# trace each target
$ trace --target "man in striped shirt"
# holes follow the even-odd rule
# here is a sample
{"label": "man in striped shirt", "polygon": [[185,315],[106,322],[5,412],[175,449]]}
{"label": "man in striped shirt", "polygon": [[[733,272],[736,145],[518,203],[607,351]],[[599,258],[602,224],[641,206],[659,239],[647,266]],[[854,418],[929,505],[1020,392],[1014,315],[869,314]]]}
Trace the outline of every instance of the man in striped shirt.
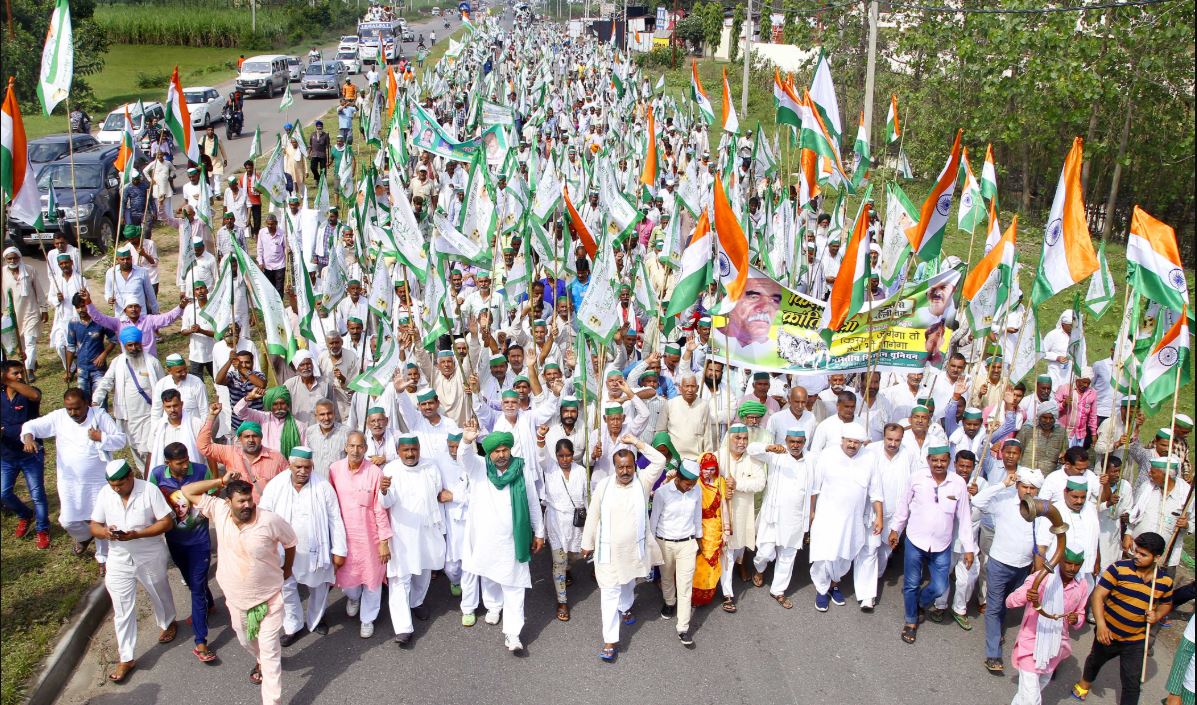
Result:
{"label": "man in striped shirt", "polygon": [[1142,663],[1146,632],[1149,626],[1163,619],[1172,609],[1172,579],[1157,566],[1158,559],[1166,550],[1164,538],[1153,532],[1144,532],[1134,540],[1134,558],[1113,563],[1102,573],[1091,599],[1090,607],[1096,622],[1095,636],[1091,652],[1085,662],[1081,680],[1073,686],[1073,697],[1084,700],[1102,667],[1111,659],[1118,658],[1121,684],[1119,705],[1138,705],[1140,692],[1140,667]]}

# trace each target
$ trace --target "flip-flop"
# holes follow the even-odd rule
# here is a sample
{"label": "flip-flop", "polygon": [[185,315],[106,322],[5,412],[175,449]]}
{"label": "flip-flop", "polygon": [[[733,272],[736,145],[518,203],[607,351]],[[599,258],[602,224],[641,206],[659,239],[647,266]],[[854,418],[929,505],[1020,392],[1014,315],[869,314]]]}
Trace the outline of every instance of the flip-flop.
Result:
{"label": "flip-flop", "polygon": [[216,653],[210,649],[201,650],[197,647],[193,649],[193,653],[201,663],[209,663],[215,661],[217,657]]}
{"label": "flip-flop", "polygon": [[901,632],[901,637],[904,642],[908,644],[914,644],[917,637],[917,628],[909,625],[904,625]]}
{"label": "flip-flop", "polygon": [[263,678],[260,666],[260,664],[250,671],[249,678],[250,682],[256,685],[261,685],[263,681]]}
{"label": "flip-flop", "polygon": [[114,684],[119,684],[124,683],[132,672],[136,667],[136,662],[130,662],[126,664],[122,663],[118,664],[116,668],[107,678]]}
{"label": "flip-flop", "polygon": [[757,572],[752,576],[751,580],[752,584],[756,587],[762,587],[764,583],[764,577],[762,573]]}
{"label": "flip-flop", "polygon": [[1072,698],[1083,702],[1089,693],[1089,689],[1083,688],[1078,683],[1073,685],[1070,693]]}
{"label": "flip-flop", "polygon": [[172,622],[172,624],[162,631],[158,639],[158,644],[166,644],[171,642],[177,637],[177,622]]}
{"label": "flip-flop", "polygon": [[781,606],[786,609],[793,609],[793,603],[789,600],[790,599],[783,594],[781,595],[772,595],[773,599]]}
{"label": "flip-flop", "polygon": [[567,622],[570,620],[570,611],[568,605],[563,604],[559,604],[557,608],[556,618],[560,621]]}
{"label": "flip-flop", "polygon": [[633,614],[629,613],[624,613],[621,619],[623,625],[630,626],[636,624],[637,618]]}
{"label": "flip-flop", "polygon": [[725,598],[722,604],[722,610],[728,613],[733,613],[737,612],[737,607],[735,603],[733,598]]}
{"label": "flip-flop", "polygon": [[603,647],[600,651],[600,659],[608,663],[614,662],[616,658],[616,649],[612,647]]}

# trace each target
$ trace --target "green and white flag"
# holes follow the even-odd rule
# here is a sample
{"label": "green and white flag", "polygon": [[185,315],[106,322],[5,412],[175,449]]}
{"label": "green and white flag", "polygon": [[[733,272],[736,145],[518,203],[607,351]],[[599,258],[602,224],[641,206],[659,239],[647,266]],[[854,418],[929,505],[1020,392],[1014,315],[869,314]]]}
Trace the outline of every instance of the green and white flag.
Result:
{"label": "green and white flag", "polygon": [[422,318],[423,339],[422,346],[430,352],[435,349],[437,339],[442,335],[449,332],[451,323],[446,314],[448,298],[448,291],[445,284],[446,276],[444,261],[441,257],[432,257],[434,270],[428,278],[423,299],[424,310]]}
{"label": "green and white flag", "polygon": [[1093,316],[1094,320],[1100,320],[1104,313],[1112,306],[1115,294],[1115,283],[1109,267],[1105,251],[1105,242],[1101,241],[1097,254],[1100,270],[1092,275],[1089,289],[1085,298],[1084,307],[1086,312]]}
{"label": "green and white flag", "polygon": [[433,224],[436,234],[433,238],[433,246],[436,251],[446,257],[464,262],[483,269],[489,269],[492,265],[493,258],[490,249],[472,240],[461,233],[452,225],[444,214],[438,212],[433,215]]}
{"label": "green and white flag", "polygon": [[769,141],[762,130],[758,121],[755,136],[752,159],[754,166],[754,172],[758,177],[771,176],[776,173],[778,166],[777,161],[770,148]]}
{"label": "green and white flag", "polygon": [[294,102],[290,89],[290,84],[287,83],[278,108],[278,112],[284,112],[288,110],[293,106]]}
{"label": "green and white flag", "polygon": [[391,337],[383,345],[372,366],[352,379],[347,386],[353,391],[371,396],[377,396],[383,393],[387,385],[391,383],[394,373],[400,364],[400,356],[395,340]]}
{"label": "green and white flag", "polygon": [[208,323],[208,328],[213,331],[216,337],[222,337],[227,329],[234,322],[233,307],[235,279],[232,273],[232,266],[233,258],[225,257],[221,263],[217,279],[210,287],[208,302],[199,312],[199,317]]}
{"label": "green and white flag", "polygon": [[660,313],[661,309],[657,294],[654,290],[649,279],[645,264],[642,258],[638,258],[634,269],[635,279],[633,286],[633,294],[637,303],[642,311],[649,317],[655,319]]}
{"label": "green and white flag", "polygon": [[309,274],[305,263],[301,245],[302,236],[297,232],[292,234],[290,245],[294,254],[290,259],[292,270],[292,287],[294,291],[299,334],[308,340],[315,342],[316,338],[312,329],[312,321],[315,310],[315,298]]}
{"label": "green and white flag", "polygon": [[254,160],[262,154],[261,137],[261,131],[260,126],[256,126],[255,129],[247,159]]}
{"label": "green and white flag", "polygon": [[327,311],[332,311],[347,294],[348,275],[345,263],[343,246],[338,233],[328,247],[328,263],[325,269],[322,281],[321,296],[321,303]]}
{"label": "green and white flag", "polygon": [[901,149],[898,156],[896,171],[896,175],[900,178],[908,180],[912,180],[914,178],[910,163],[904,149]]}
{"label": "green and white flag", "polygon": [[284,158],[281,139],[276,137],[276,145],[265,166],[257,176],[255,183],[255,187],[258,192],[269,199],[275,206],[284,207],[287,198],[286,181],[286,175],[283,164]]}
{"label": "green and white flag", "polygon": [[1026,306],[1023,314],[1022,329],[1017,339],[1017,346],[1013,354],[1010,372],[1010,384],[1016,384],[1025,379],[1035,368],[1042,356],[1041,342],[1037,324],[1037,317],[1034,307]]}
{"label": "green and white flag", "polygon": [[290,362],[297,350],[297,338],[293,333],[280,296],[278,292],[250,256],[243,251],[234,238],[233,241],[234,255],[237,259],[239,275],[244,278],[245,284],[257,307],[260,328],[265,331],[266,345],[268,354],[277,355]]}
{"label": "green and white flag", "polygon": [[389,324],[391,320],[391,310],[394,298],[394,288],[391,275],[391,270],[386,261],[386,257],[380,254],[376,259],[374,268],[371,275],[369,295],[367,302],[368,309],[379,319],[385,321]]}
{"label": "green and white flag", "polygon": [[68,0],[57,0],[50,21],[43,49],[39,77],[36,91],[45,115],[49,116],[57,105],[69,96],[73,78],[73,35]]}
{"label": "green and white flag", "polygon": [[1181,315],[1163,336],[1144,361],[1141,368],[1140,383],[1142,405],[1154,412],[1166,401],[1172,398],[1179,386],[1186,386],[1191,382],[1190,363],[1191,346],[1187,315]]}
{"label": "green and white flag", "polygon": [[616,274],[614,248],[605,241],[599,245],[589,286],[578,309],[577,317],[580,330],[606,345],[610,343],[618,326],[618,317],[613,314],[618,308],[618,296],[615,282]]}
{"label": "green and white flag", "polygon": [[390,183],[392,207],[391,212],[391,233],[397,248],[397,253],[402,263],[409,267],[422,284],[426,281],[429,267],[429,262],[424,245],[424,239],[406,191],[396,178],[391,177]]}
{"label": "green and white flag", "polygon": [[16,359],[21,355],[20,341],[15,310],[13,303],[13,293],[10,289],[6,294],[2,313],[0,313],[0,342],[2,346],[5,359]]}
{"label": "green and white flag", "polygon": [[1067,352],[1072,361],[1072,369],[1074,378],[1079,376],[1088,364],[1086,340],[1084,330],[1084,318],[1081,312],[1081,295],[1078,290],[1075,296],[1073,309],[1074,313],[1074,323],[1068,340]]}
{"label": "green and white flag", "polygon": [[210,179],[205,167],[201,164],[200,168],[199,191],[195,208],[198,219],[206,225],[211,230],[216,230],[218,223],[214,226],[212,215],[212,195],[210,185]]}
{"label": "green and white flag", "polygon": [[906,270],[908,260],[912,253],[911,245],[904,231],[917,224],[920,216],[919,211],[896,183],[889,182],[885,185],[887,190],[885,226],[881,243],[881,251],[876,270],[880,282],[887,287],[891,287]]}

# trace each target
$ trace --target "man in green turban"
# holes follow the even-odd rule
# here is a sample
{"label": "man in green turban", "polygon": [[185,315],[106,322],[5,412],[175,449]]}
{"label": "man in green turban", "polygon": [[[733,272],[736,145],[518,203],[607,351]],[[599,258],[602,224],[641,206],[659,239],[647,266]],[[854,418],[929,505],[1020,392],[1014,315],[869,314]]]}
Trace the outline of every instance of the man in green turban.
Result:
{"label": "man in green turban", "polygon": [[[285,386],[275,386],[265,390],[253,389],[239,402],[234,406],[233,413],[242,418],[260,425],[262,433],[262,443],[265,447],[279,452],[283,458],[289,457],[292,448],[304,444],[304,434],[291,412],[291,394]],[[261,399],[265,411],[254,410],[248,404],[256,399]]]}
{"label": "man in green turban", "polygon": [[[531,554],[540,550],[544,543],[544,529],[533,477],[526,473],[524,459],[511,454],[515,439],[512,433],[504,431],[490,432],[481,443],[484,458],[479,456],[475,443],[478,436],[477,422],[471,420],[463,433],[460,454],[462,464],[469,476],[469,498],[463,561],[463,570],[480,578],[481,598],[487,609],[485,619],[488,624],[498,624],[501,616],[506,648],[513,653],[523,650],[520,633],[524,624],[524,591],[531,586],[529,566]],[[472,604],[463,597],[462,612],[471,616],[477,607],[477,597],[473,595]]]}

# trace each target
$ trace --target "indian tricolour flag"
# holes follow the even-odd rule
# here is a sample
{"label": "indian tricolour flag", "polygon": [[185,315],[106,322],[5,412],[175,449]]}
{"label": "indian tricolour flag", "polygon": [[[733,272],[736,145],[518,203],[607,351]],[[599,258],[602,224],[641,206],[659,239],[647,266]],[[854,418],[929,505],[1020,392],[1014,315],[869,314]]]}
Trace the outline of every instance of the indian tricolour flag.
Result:
{"label": "indian tricolour flag", "polygon": [[648,130],[647,131],[645,152],[642,169],[639,180],[646,192],[651,193],[656,188],[657,174],[658,169],[655,118],[651,105],[647,111]]}
{"label": "indian tricolour flag", "polygon": [[898,108],[898,103],[896,94],[891,94],[891,100],[886,119],[887,144],[891,144],[899,140],[901,133]]}
{"label": "indian tricolour flag", "polygon": [[716,172],[713,197],[714,205],[714,224],[719,246],[719,275],[725,291],[724,303],[732,304],[738,300],[743,293],[747,279],[749,267],[749,255],[747,238],[730,203],[720,174]]}
{"label": "indian tricolour flag", "polygon": [[1128,262],[1128,280],[1140,294],[1173,310],[1180,310],[1186,306],[1188,300],[1187,283],[1175,233],[1171,227],[1149,215],[1136,205],[1133,211],[1126,254]]}
{"label": "indian tricolour flag", "polygon": [[[1008,300],[1017,252],[1016,240],[1017,220],[1016,214],[1010,226],[994,247],[977,264],[965,279],[962,290],[962,300],[967,302],[972,330],[975,337],[983,337],[988,334],[997,313],[1002,310]],[[991,229],[998,228],[996,211],[990,209]]]}
{"label": "indian tricolour flag", "polygon": [[801,126],[800,143],[801,147],[812,151],[816,154],[832,162],[834,169],[833,174],[843,175],[844,171],[837,145],[838,141],[832,135],[808,90],[804,95],[801,107],[802,122]]}
{"label": "indian tricolour flag", "polygon": [[819,325],[822,337],[829,343],[831,335],[842,326],[847,319],[860,312],[866,299],[867,286],[870,274],[869,257],[869,222],[872,205],[870,186],[863,196],[852,234],[845,250],[839,273],[832,287],[827,306],[824,310]]}
{"label": "indian tricolour flag", "polygon": [[993,153],[992,144],[988,144],[981,176],[980,189],[983,197],[987,199],[992,200],[997,196],[997,184],[996,167]]}
{"label": "indian tricolour flag", "polygon": [[0,121],[0,189],[4,201],[12,200],[8,210],[9,217],[42,230],[40,197],[31,163],[28,161],[26,136],[14,88],[15,79],[9,78]]}
{"label": "indian tricolour flag", "polygon": [[[57,0],[49,25],[43,50],[39,78],[36,90],[45,114],[49,116],[58,103],[68,98],[73,78],[73,35],[68,0]],[[11,9],[9,17],[11,23]]]}
{"label": "indian tricolour flag", "polygon": [[801,128],[802,122],[800,105],[801,101],[794,93],[791,87],[781,79],[780,71],[775,68],[774,95],[777,112],[776,123],[789,125],[797,130]]}
{"label": "indian tricolour flag", "polygon": [[713,108],[701,84],[698,73],[696,62],[692,61],[692,84],[691,89],[692,97],[697,104],[703,119],[709,125],[714,123],[714,113]]}
{"label": "indian tricolour flag", "polygon": [[1187,385],[1190,381],[1190,336],[1186,307],[1180,316],[1155,347],[1142,365],[1140,375],[1141,400],[1148,410],[1154,411],[1166,400],[1172,397],[1180,385]]}
{"label": "indian tricolour flag", "polygon": [[838,152],[842,141],[843,128],[840,119],[838,100],[836,96],[827,54],[821,49],[809,92],[812,99],[812,104],[819,113],[822,121],[826,127]]}
{"label": "indian tricolour flag", "polygon": [[1044,301],[1068,287],[1078,283],[1098,269],[1098,264],[1088,228],[1081,184],[1081,171],[1083,159],[1082,139],[1077,137],[1074,141],[1063,167],[1044,233],[1041,259],[1031,295],[1032,306],[1037,307]]}
{"label": "indian tricolour flag", "polygon": [[960,170],[963,176],[963,189],[958,212],[958,228],[963,231],[973,233],[977,226],[986,221],[986,211],[981,189],[971,170],[968,160],[967,147],[962,149]]}
{"label": "indian tricolour flag", "polygon": [[725,132],[739,134],[739,124],[735,109],[732,102],[726,69],[723,69],[722,84],[722,127]]}
{"label": "indian tricolour flag", "polygon": [[857,160],[856,166],[850,182],[852,189],[858,189],[867,177],[871,164],[871,159],[868,134],[864,121],[863,110],[860,114],[859,124],[854,146],[854,150]]}
{"label": "indian tricolour flag", "polygon": [[666,318],[680,314],[694,304],[712,279],[711,266],[711,253],[710,224],[707,212],[704,208],[681,255],[678,282],[674,288],[665,313]]}
{"label": "indian tricolour flag", "polygon": [[119,150],[115,163],[115,167],[122,175],[121,179],[124,184],[129,183],[135,170],[136,155],[135,138],[132,119],[126,104],[124,111],[124,119]]}
{"label": "indian tricolour flag", "polygon": [[195,138],[189,112],[180,81],[177,64],[174,68],[167,95],[164,121],[166,126],[173,136],[176,148],[192,162],[198,163],[200,159],[200,154],[198,142]]}
{"label": "indian tricolour flag", "polygon": [[958,130],[948,161],[938,177],[936,183],[921,208],[919,222],[905,231],[916,257],[923,261],[930,261],[940,254],[956,181],[961,153],[961,144],[962,130]]}

